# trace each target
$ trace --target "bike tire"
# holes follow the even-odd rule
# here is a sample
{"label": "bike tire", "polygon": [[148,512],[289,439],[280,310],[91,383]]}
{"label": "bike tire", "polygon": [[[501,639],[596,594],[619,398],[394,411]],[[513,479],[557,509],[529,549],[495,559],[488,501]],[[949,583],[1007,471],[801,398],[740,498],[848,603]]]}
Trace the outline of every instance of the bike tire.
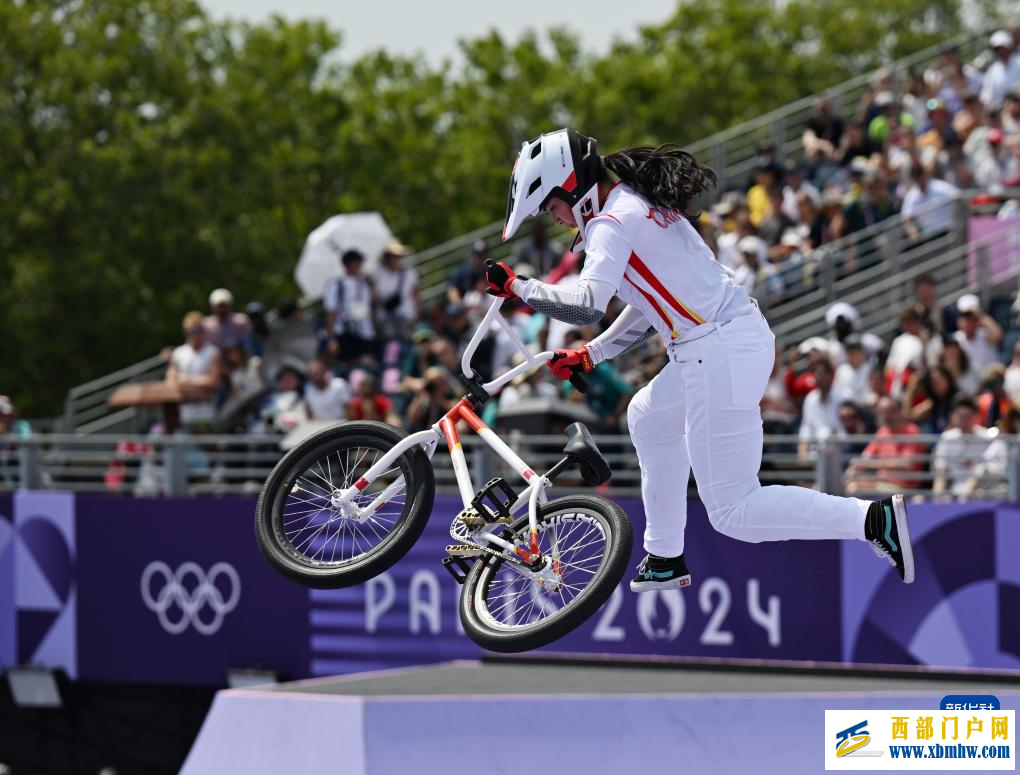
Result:
{"label": "bike tire", "polygon": [[[484,555],[473,564],[466,577],[460,598],[459,611],[464,631],[473,641],[487,650],[503,653],[515,653],[535,649],[549,644],[575,629],[590,618],[608,599],[625,575],[630,558],[633,538],[631,525],[625,513],[617,504],[597,496],[577,495],[557,499],[540,508],[538,518],[540,532],[544,533],[556,517],[567,514],[586,514],[595,518],[605,531],[606,551],[592,579],[584,589],[564,607],[546,619],[522,625],[493,625],[492,616],[486,614],[488,586],[494,582],[501,567],[506,564],[503,557]],[[515,535],[528,532],[529,518],[525,515],[513,523],[512,530]]]}
{"label": "bike tire", "polygon": [[[274,468],[260,492],[255,515],[256,538],[260,549],[271,566],[285,577],[306,587],[326,589],[352,586],[379,575],[403,557],[421,535],[433,507],[435,484],[430,460],[420,446],[407,450],[395,462],[405,482],[404,499],[400,514],[387,534],[370,550],[347,561],[317,561],[302,554],[286,534],[285,503],[296,484],[315,462],[330,456],[348,450],[366,449],[386,452],[405,437],[405,433],[384,423],[372,421],[345,422],[320,432],[303,441],[285,455]],[[326,496],[316,493],[320,501]],[[357,460],[351,470],[357,469]]]}

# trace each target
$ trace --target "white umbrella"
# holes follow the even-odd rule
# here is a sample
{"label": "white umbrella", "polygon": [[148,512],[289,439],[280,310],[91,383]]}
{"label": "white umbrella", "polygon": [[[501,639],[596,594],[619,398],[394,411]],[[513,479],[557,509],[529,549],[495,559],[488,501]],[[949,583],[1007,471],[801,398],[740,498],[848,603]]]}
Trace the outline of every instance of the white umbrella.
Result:
{"label": "white umbrella", "polygon": [[305,295],[314,298],[321,297],[328,281],[342,274],[341,257],[348,250],[357,250],[365,256],[367,267],[371,267],[378,261],[387,242],[393,235],[381,215],[375,211],[332,216],[308,236],[295,270],[295,279]]}

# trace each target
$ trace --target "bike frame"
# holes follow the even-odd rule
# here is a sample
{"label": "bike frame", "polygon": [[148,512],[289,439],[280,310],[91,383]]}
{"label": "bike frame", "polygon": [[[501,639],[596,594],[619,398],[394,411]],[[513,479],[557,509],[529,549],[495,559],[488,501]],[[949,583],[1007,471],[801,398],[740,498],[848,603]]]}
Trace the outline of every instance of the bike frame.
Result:
{"label": "bike frame", "polygon": [[[464,396],[430,429],[407,436],[380,459],[352,486],[334,494],[334,502],[361,523],[371,518],[402,486],[402,476],[390,484],[366,506],[359,508],[353,499],[388,469],[404,452],[415,447],[423,447],[430,460],[440,441],[445,440],[451,459],[458,487],[465,509],[470,508],[477,489],[471,478],[457,429],[457,423],[462,420],[505,462],[528,484],[509,511],[515,515],[527,504],[530,532],[529,548],[523,549],[488,531],[478,533],[477,537],[491,542],[529,562],[538,558],[537,510],[539,506],[547,501],[545,490],[553,483],[545,476],[540,476],[479,418],[470,399]],[[495,324],[501,326],[524,357],[524,362],[481,387],[488,395],[552,357],[554,353],[547,351],[534,355],[530,352],[517,331],[499,314],[504,300],[495,297],[464,351],[461,370],[468,379],[475,375],[470,362],[478,346]]]}

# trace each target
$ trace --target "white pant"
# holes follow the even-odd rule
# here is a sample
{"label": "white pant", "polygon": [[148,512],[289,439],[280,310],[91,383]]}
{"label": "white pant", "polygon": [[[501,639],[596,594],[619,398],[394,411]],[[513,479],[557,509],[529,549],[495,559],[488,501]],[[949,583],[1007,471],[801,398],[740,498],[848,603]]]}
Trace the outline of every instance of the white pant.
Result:
{"label": "white pant", "polygon": [[838,497],[795,486],[762,486],[758,480],[763,444],[763,430],[759,407],[775,358],[774,337],[760,313],[756,310],[721,324],[708,323],[714,330],[695,339],[670,346],[670,361],[652,381],[636,394],[627,411],[630,434],[639,456],[646,521],[644,548],[650,553],[667,558],[683,554],[688,480],[692,468],[712,526],[723,534],[748,542],[793,539],[864,539],[864,516],[871,503],[859,499]]}

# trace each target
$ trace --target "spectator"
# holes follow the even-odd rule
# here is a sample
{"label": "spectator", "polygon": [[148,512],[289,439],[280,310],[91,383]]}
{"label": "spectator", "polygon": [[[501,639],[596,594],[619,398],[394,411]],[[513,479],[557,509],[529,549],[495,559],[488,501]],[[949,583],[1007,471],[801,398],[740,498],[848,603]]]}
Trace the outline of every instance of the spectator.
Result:
{"label": "spectator", "polygon": [[771,212],[771,207],[769,199],[769,188],[778,181],[775,166],[765,163],[755,168],[755,183],[748,189],[746,200],[751,224],[757,229],[760,225]]}
{"label": "spectator", "polygon": [[911,177],[913,184],[904,197],[901,211],[906,229],[911,240],[919,243],[929,241],[947,234],[953,226],[954,218],[952,203],[959,195],[959,190],[950,184],[940,180],[931,178],[922,165],[915,163],[911,169]]}
{"label": "spectator", "polygon": [[559,263],[564,251],[560,246],[547,240],[544,220],[536,218],[531,221],[531,237],[529,241],[518,249],[514,256],[515,265],[527,264],[533,267],[538,276],[545,276]]}
{"label": "spectator", "polygon": [[307,369],[308,379],[304,387],[304,398],[309,419],[330,420],[344,420],[346,416],[346,408],[352,397],[350,387],[345,380],[331,372],[323,359],[317,358],[308,363]]}
{"label": "spectator", "polygon": [[405,340],[414,328],[420,315],[419,277],[416,269],[403,266],[403,259],[413,251],[394,238],[387,242],[382,255],[380,265],[375,274],[375,287],[378,297],[378,324],[380,338]]}
{"label": "spectator", "polygon": [[852,460],[847,470],[846,491],[851,494],[878,493],[892,493],[920,488],[921,480],[917,474],[924,469],[920,458],[925,452],[925,446],[917,441],[893,439],[889,437],[916,436],[921,434],[917,426],[903,418],[899,402],[885,395],[878,402],[879,427],[874,438],[859,457]]}
{"label": "spectator", "polygon": [[223,350],[221,355],[224,365],[225,376],[224,381],[226,395],[233,396],[249,395],[262,387],[261,364],[261,358],[249,355],[245,348],[240,345],[233,345]]}
{"label": "spectator", "polygon": [[978,421],[985,427],[993,427],[997,425],[1000,419],[1006,415],[1011,407],[1011,402],[1004,388],[1005,366],[998,361],[988,366],[983,375],[982,383],[983,391],[978,397],[976,402],[979,412]]}
{"label": "spectator", "polygon": [[450,303],[457,304],[463,304],[466,296],[485,276],[484,265],[488,252],[488,247],[485,240],[479,239],[473,242],[468,250],[466,262],[459,267],[450,278],[447,289],[447,298]]}
{"label": "spectator", "polygon": [[805,195],[813,205],[816,211],[821,202],[821,194],[815,186],[805,180],[806,171],[803,163],[790,162],[785,166],[786,172],[784,179],[782,211],[792,222],[801,222],[799,199]]}
{"label": "spectator", "polygon": [[1011,402],[1020,407],[1020,340],[1017,340],[1013,346],[1012,359],[1005,371],[1004,376],[1004,389]]}
{"label": "spectator", "polygon": [[966,141],[971,132],[977,127],[983,124],[985,119],[984,107],[976,93],[967,91],[963,96],[963,109],[956,113],[952,120],[952,127],[960,142],[962,151],[962,143]]}
{"label": "spectator", "polygon": [[972,399],[964,397],[957,399],[954,403],[950,428],[944,431],[935,447],[933,456],[934,480],[933,493],[937,496],[948,494],[959,497],[967,494],[975,467],[981,460],[993,435],[989,429],[978,424],[977,407]]}
{"label": "spectator", "polygon": [[265,345],[270,333],[270,328],[265,316],[265,308],[263,303],[258,300],[247,303],[245,311],[251,325],[249,337],[243,344],[243,348],[253,356],[260,357],[264,356]]}
{"label": "spectator", "polygon": [[837,367],[835,372],[834,385],[836,389],[846,395],[861,399],[867,395],[869,390],[869,380],[873,365],[872,359],[865,350],[861,338],[855,334],[850,334],[843,342],[846,360]]}
{"label": "spectator", "polygon": [[[857,403],[852,400],[846,399],[838,407],[839,428],[836,435],[841,438],[845,436],[862,436],[871,434],[875,431],[869,414],[865,413]],[[862,454],[868,442],[858,440],[856,441],[846,441],[841,445],[844,453],[855,456]]]}
{"label": "spectator", "polygon": [[245,346],[251,336],[251,324],[247,314],[233,311],[233,296],[230,291],[224,288],[217,288],[209,295],[209,305],[212,313],[204,318],[203,323],[206,329],[207,341],[219,348],[223,349],[234,346]]}
{"label": "spectator", "polygon": [[[551,400],[560,398],[558,386],[547,380],[544,370],[536,369],[519,375],[499,393],[499,410],[507,408],[521,400],[529,398],[537,398]],[[513,360],[513,366],[519,365],[525,361],[523,355],[518,354]]]}
{"label": "spectator", "polygon": [[910,127],[915,128],[922,127],[927,123],[928,117],[926,104],[930,91],[923,75],[915,71],[910,71],[907,75],[907,80],[901,98],[902,109],[910,116]]}
{"label": "spectator", "polygon": [[720,235],[717,240],[718,260],[723,265],[735,270],[744,263],[738,246],[745,237],[756,236],[755,228],[751,223],[748,208],[744,205],[739,205],[733,212],[733,229]]}
{"label": "spectator", "polygon": [[831,362],[826,359],[821,359],[815,364],[814,371],[816,387],[805,397],[802,408],[798,452],[801,459],[805,460],[813,458],[813,442],[826,441],[829,437],[842,435],[838,409],[841,403],[850,397],[840,390],[833,388],[834,369]]}
{"label": "spectator", "polygon": [[1015,148],[1020,136],[1020,83],[1016,83],[1007,95],[1004,104],[1004,108],[1001,115],[1002,128],[1007,144]]}
{"label": "spectator", "polygon": [[808,120],[802,139],[805,155],[810,159],[816,157],[833,158],[836,153],[836,149],[840,147],[845,125],[842,119],[833,113],[830,100],[825,95],[819,95],[815,99],[813,116]]}
{"label": "spectator", "polygon": [[841,236],[852,234],[882,221],[896,214],[896,206],[890,195],[889,189],[876,171],[870,170],[863,176],[863,189],[862,194],[851,202],[843,211],[843,226]]}
{"label": "spectator", "polygon": [[922,310],[922,326],[933,334],[942,334],[955,329],[955,320],[950,321],[948,310],[944,310],[941,306],[938,298],[937,285],[933,277],[927,274],[923,274],[916,277],[914,282],[916,303]]}
{"label": "spectator", "polygon": [[215,395],[222,378],[222,368],[220,350],[208,341],[202,314],[196,310],[186,314],[182,322],[186,342],[172,350],[166,379],[170,384],[179,386],[187,400],[181,403],[179,416],[181,423],[192,432],[207,431],[216,415]]}
{"label": "spectator", "polygon": [[741,239],[738,247],[744,263],[735,269],[735,281],[745,289],[749,295],[756,299],[763,309],[781,298],[784,288],[782,277],[774,265],[767,261],[766,256],[767,248],[765,242],[755,235]]}
{"label": "spectator", "polygon": [[998,434],[993,437],[983,454],[981,462],[974,466],[973,473],[965,493],[965,497],[991,497],[1003,500],[1008,497],[1008,484],[1009,448],[1020,432],[1020,409],[1010,408],[1009,412],[1000,421],[997,428]]}
{"label": "spectator", "polygon": [[952,114],[944,101],[934,97],[928,101],[927,105],[929,113],[929,128],[917,137],[916,145],[920,164],[929,168],[933,167],[940,155],[946,148],[949,143],[959,140],[952,126]]}
{"label": "spectator", "polygon": [[17,417],[17,411],[9,396],[5,395],[0,395],[0,436],[9,435],[17,436],[21,438],[25,438],[31,435],[31,425],[26,421]]}
{"label": "spectator", "polygon": [[860,314],[856,308],[847,302],[835,302],[827,308],[825,315],[826,323],[829,328],[829,336],[827,342],[828,354],[834,365],[841,365],[846,359],[844,344],[848,337],[856,333],[866,353],[872,357],[884,347],[883,341],[877,336],[869,332],[857,332],[857,327],[860,321]]}
{"label": "spectator", "polygon": [[815,201],[807,191],[798,194],[796,203],[797,207],[797,215],[795,219],[797,223],[796,229],[804,250],[809,251],[815,250],[828,240],[827,225]]}
{"label": "spectator", "polygon": [[861,158],[867,161],[876,151],[881,150],[867,136],[866,127],[862,122],[856,121],[851,123],[843,136],[841,145],[837,150],[835,158],[844,169],[849,167],[855,159]]}
{"label": "spectator", "polygon": [[455,402],[448,377],[443,369],[436,367],[431,367],[425,371],[423,379],[424,387],[412,400],[407,409],[407,419],[408,431],[415,432],[430,428],[442,418],[453,406]]}
{"label": "spectator", "polygon": [[999,30],[992,34],[989,40],[989,45],[994,55],[994,60],[985,72],[981,90],[981,100],[986,107],[1000,107],[1006,95],[1015,83],[1020,82],[1020,56],[1015,51],[1015,42],[1011,34],[1005,30]]}
{"label": "spectator", "polygon": [[798,411],[788,392],[781,372],[785,359],[781,353],[777,342],[773,368],[761,404],[761,413],[766,435],[770,433],[786,434],[793,433],[796,427]]}
{"label": "spectator", "polygon": [[768,203],[768,213],[758,226],[758,236],[765,241],[766,245],[771,248],[779,244],[783,233],[795,225],[794,221],[783,212],[784,195],[782,183],[772,182],[767,189]]}
{"label": "spectator", "polygon": [[998,347],[1003,337],[1002,329],[993,319],[982,310],[979,298],[973,294],[964,294],[958,300],[956,305],[959,313],[957,322],[959,329],[952,335],[967,354],[970,362],[971,369],[978,374],[983,374],[989,365],[998,361]]}
{"label": "spectator", "polygon": [[954,336],[945,341],[943,350],[939,357],[939,364],[951,374],[961,393],[973,396],[980,386],[980,376],[973,368],[968,353]]}
{"label": "spectator", "polygon": [[939,155],[938,164],[941,170],[941,177],[946,182],[959,188],[972,188],[976,186],[973,167],[963,152],[963,143],[958,139],[952,139],[947,142],[943,153]]}
{"label": "spectator", "polygon": [[274,382],[274,390],[263,403],[259,416],[259,420],[251,430],[256,433],[286,433],[296,428],[308,419],[303,396],[303,375],[295,366],[283,365],[276,371]]}
{"label": "spectator", "polygon": [[908,384],[903,402],[904,411],[908,419],[918,425],[924,433],[940,433],[948,427],[953,405],[959,393],[956,381],[951,373],[939,364],[914,375]]}
{"label": "spectator", "polygon": [[332,337],[331,350],[341,361],[354,361],[366,356],[375,356],[377,348],[375,327],[373,321],[374,294],[368,279],[363,275],[364,257],[359,251],[349,250],[341,256],[346,275],[334,279],[327,287],[323,299],[327,330]]}
{"label": "spectator", "polygon": [[974,177],[977,184],[983,188],[988,188],[1005,185],[1006,181],[1011,180],[1016,177],[1018,173],[1017,160],[1012,149],[1006,149],[1004,142],[1004,135],[1002,129],[994,128],[987,133],[988,152],[982,155],[979,161],[974,164]]}
{"label": "spectator", "polygon": [[385,396],[380,393],[378,379],[373,375],[365,373],[357,387],[357,395],[348,403],[347,412],[348,420],[371,420],[380,421],[396,427],[402,427],[401,421],[394,412],[392,402]]}
{"label": "spectator", "polygon": [[925,344],[921,337],[923,330],[921,322],[922,314],[916,307],[910,306],[902,309],[899,314],[900,334],[892,340],[886,362],[886,371],[887,393],[894,398],[900,397],[912,374],[918,372],[924,365]]}

